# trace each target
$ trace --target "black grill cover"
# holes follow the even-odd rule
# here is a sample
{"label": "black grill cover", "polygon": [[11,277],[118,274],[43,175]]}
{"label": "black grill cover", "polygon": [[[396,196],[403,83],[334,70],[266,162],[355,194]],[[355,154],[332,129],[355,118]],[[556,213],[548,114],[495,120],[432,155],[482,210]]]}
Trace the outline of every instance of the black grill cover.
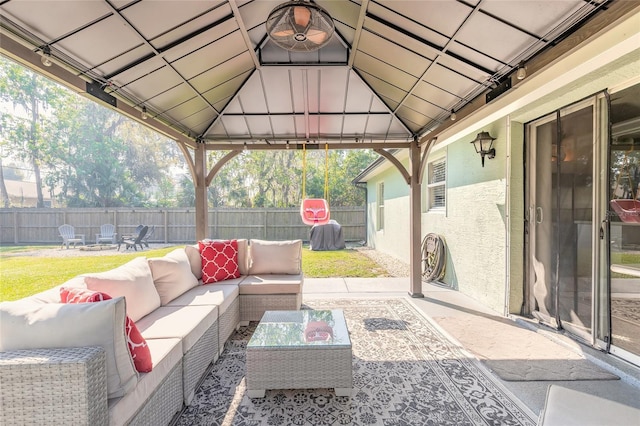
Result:
{"label": "black grill cover", "polygon": [[336,220],[330,220],[327,224],[321,225],[314,225],[310,232],[310,249],[316,251],[324,251],[345,249],[345,244],[342,232],[341,226]]}

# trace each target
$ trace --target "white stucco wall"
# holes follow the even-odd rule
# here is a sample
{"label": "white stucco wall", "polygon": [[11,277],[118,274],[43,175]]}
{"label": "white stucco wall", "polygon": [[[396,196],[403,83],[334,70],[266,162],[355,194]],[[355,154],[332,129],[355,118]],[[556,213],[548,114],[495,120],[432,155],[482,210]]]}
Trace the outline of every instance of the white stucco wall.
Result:
{"label": "white stucco wall", "polygon": [[[398,170],[392,165],[367,182],[369,219],[367,229],[368,246],[408,263],[410,249],[408,244],[409,236],[409,188]],[[379,182],[384,182],[385,206],[385,219],[384,230],[376,231],[377,217],[377,190]],[[402,162],[407,167],[407,160]]]}
{"label": "white stucco wall", "polygon": [[[443,235],[447,248],[447,267],[444,282],[499,312],[519,313],[522,304],[525,272],[524,267],[524,123],[603,90],[634,84],[640,82],[640,47],[632,34],[638,33],[635,19],[621,34],[607,34],[580,53],[569,52],[566,63],[547,67],[548,76],[528,77],[526,81],[533,89],[522,89],[517,86],[488,107],[485,117],[476,118],[474,124],[460,123],[442,136],[431,155],[431,160],[446,151],[447,163],[446,212],[426,212],[422,214],[422,235],[431,232]],[[369,200],[369,245],[408,263],[409,257],[409,188],[395,168],[388,161],[367,177]],[[479,131],[487,131],[495,138],[496,158],[485,160],[485,168],[481,167],[480,158],[470,143]],[[375,232],[376,194],[377,183],[385,181],[386,202],[385,207],[386,223],[384,232]],[[512,103],[498,106],[502,100],[510,97]],[[552,91],[542,91],[542,85],[556,88]],[[585,64],[592,70],[586,71],[579,69]],[[505,111],[501,116],[497,111]]]}
{"label": "white stucco wall", "polygon": [[[447,250],[447,268],[443,281],[450,286],[470,296],[495,310],[502,312],[505,298],[506,238],[505,211],[506,183],[505,179],[506,149],[506,119],[485,127],[446,147],[447,153],[447,165],[446,214],[425,212],[422,218],[423,234],[432,232],[440,235],[444,238]],[[495,138],[496,159],[485,159],[485,167],[481,167],[481,160],[471,143],[479,131],[487,131]]]}

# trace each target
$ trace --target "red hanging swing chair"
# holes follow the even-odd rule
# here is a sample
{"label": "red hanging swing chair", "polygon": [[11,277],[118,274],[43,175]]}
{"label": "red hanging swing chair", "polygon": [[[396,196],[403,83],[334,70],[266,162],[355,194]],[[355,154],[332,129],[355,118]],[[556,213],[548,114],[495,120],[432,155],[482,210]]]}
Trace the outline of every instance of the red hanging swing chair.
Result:
{"label": "red hanging swing chair", "polygon": [[327,224],[330,220],[330,211],[328,202],[326,198],[328,197],[328,145],[325,143],[325,183],[324,194],[325,198],[306,198],[306,143],[303,146],[303,185],[302,192],[304,197],[301,204],[300,213],[303,223],[307,225],[322,225]]}
{"label": "red hanging swing chair", "polygon": [[325,224],[329,222],[330,218],[330,214],[328,202],[324,199],[316,198],[305,198],[302,203],[300,212],[303,222],[308,225]]}
{"label": "red hanging swing chair", "polygon": [[620,184],[620,178],[623,172],[619,172],[616,180],[616,184],[614,189],[614,193],[620,190],[624,193],[628,191],[633,198],[615,198],[610,201],[611,206],[622,222],[629,223],[640,223],[640,200],[636,199],[639,194],[635,191],[629,168],[628,159],[626,152],[623,166],[626,170],[626,174],[629,182],[629,187],[625,190]]}

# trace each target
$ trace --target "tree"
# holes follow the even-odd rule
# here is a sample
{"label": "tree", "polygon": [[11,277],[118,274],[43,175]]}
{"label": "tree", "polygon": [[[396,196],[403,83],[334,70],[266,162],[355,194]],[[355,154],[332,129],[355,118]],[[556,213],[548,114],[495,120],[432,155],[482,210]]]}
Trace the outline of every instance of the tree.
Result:
{"label": "tree", "polygon": [[59,105],[67,100],[68,94],[58,85],[17,64],[0,57],[0,100],[13,104],[14,108],[20,108],[22,116],[14,117],[4,114],[2,132],[8,147],[22,159],[28,161],[33,169],[36,182],[37,196],[37,207],[44,207],[44,202],[42,189],[43,185],[41,174],[41,166],[48,161],[50,152],[49,146],[50,136],[52,132],[52,123],[49,119],[50,115]]}
{"label": "tree", "polygon": [[369,165],[378,158],[378,154],[370,150],[350,150],[346,151],[333,151],[330,160],[330,169],[331,171],[329,175],[330,199],[331,204],[337,206],[363,206],[365,203],[365,194],[363,190],[355,186],[352,182],[355,177]]}
{"label": "tree", "polygon": [[[303,179],[306,175],[305,193],[309,198],[324,198],[326,153],[322,150],[308,149],[306,155],[306,169],[303,173],[303,153],[295,150],[269,151],[255,151],[245,152],[229,161],[218,173],[209,187],[210,201],[211,206],[252,207],[276,207],[280,208],[299,206],[303,196]],[[364,192],[354,186],[351,182],[355,176],[377,158],[377,154],[369,150],[336,151],[332,150],[328,155],[329,204],[336,206],[362,206],[365,200]],[[211,168],[226,152],[209,152],[208,163]]]}
{"label": "tree", "polygon": [[4,208],[6,208],[10,207],[10,201],[4,180],[4,172],[2,164],[2,156],[0,156],[0,195],[2,199],[2,203]]}
{"label": "tree", "polygon": [[179,183],[179,188],[178,192],[176,196],[178,206],[183,207],[195,207],[195,188],[190,176],[185,174],[180,178]]}

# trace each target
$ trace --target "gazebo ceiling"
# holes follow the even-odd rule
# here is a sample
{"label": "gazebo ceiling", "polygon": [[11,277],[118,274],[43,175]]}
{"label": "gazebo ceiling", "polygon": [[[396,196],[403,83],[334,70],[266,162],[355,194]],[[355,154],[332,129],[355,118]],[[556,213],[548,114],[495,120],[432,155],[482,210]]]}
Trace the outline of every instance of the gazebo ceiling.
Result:
{"label": "gazebo ceiling", "polygon": [[322,0],[315,1],[332,16],[336,30],[329,44],[315,52],[299,53],[287,52],[269,40],[264,23],[272,9],[284,1],[274,0],[122,0],[64,1],[0,0],[0,50],[15,57],[6,40],[14,41],[40,55],[45,47],[50,47],[54,66],[64,68],[70,77],[86,79],[93,92],[111,104],[123,103],[138,110],[146,109],[149,116],[194,140],[216,143],[283,143],[287,141],[358,142],[406,142],[431,131],[450,118],[451,110],[456,111],[513,74],[518,65],[560,40],[598,10],[606,7],[608,0],[521,1],[491,0],[438,1]]}

